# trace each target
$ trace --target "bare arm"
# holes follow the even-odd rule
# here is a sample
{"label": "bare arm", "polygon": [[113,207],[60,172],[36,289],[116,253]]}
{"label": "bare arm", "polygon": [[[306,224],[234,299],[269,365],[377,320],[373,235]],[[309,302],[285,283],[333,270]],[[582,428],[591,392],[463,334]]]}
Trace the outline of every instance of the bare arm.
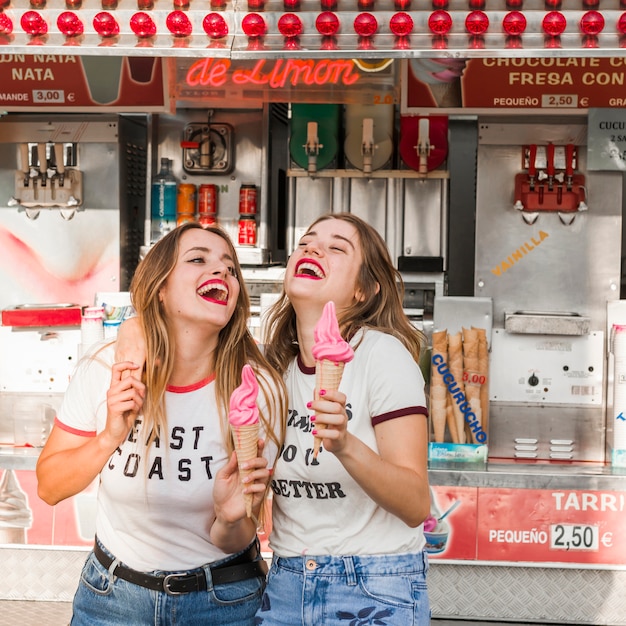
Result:
{"label": "bare arm", "polygon": [[[115,361],[129,361],[134,363],[139,367],[136,375],[140,378],[142,369],[146,359],[146,344],[138,317],[134,317],[126,320],[121,324],[117,337],[115,347]],[[124,373],[125,377],[129,373]]]}
{"label": "bare arm", "polygon": [[327,424],[328,428],[318,430],[318,435],[322,437],[324,449],[335,454],[350,474],[367,494],[380,506],[396,516],[412,527],[418,526],[430,514],[430,499],[427,468],[427,444],[428,438],[427,421],[424,415],[410,415],[389,420],[375,426],[376,437],[379,450],[378,454],[346,430],[348,421],[345,409],[346,396],[339,391],[327,391],[324,399],[311,403],[316,415],[315,422]]}
{"label": "bare arm", "polygon": [[135,414],[140,410],[143,403],[144,387],[142,383],[132,376],[122,380],[122,371],[136,368],[128,362],[113,365],[111,385],[107,393],[107,421],[105,429],[94,437],[87,437],[74,434],[55,426],[38,459],[36,470],[38,482],[38,494],[41,499],[52,505],[78,493],[91,484],[115,450],[124,440],[133,424]]}

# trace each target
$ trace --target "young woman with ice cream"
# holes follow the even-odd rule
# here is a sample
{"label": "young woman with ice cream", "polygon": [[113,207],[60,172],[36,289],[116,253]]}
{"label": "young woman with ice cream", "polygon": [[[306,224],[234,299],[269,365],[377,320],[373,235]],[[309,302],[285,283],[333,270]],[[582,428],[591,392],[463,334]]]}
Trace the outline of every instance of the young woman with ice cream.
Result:
{"label": "young woman with ice cream", "polygon": [[[132,363],[115,361],[113,344],[100,347],[81,362],[65,394],[58,418],[37,465],[40,497],[52,505],[81,491],[95,479],[99,479],[96,543],[84,566],[74,602],[72,625],[185,624],[253,624],[264,587],[266,569],[256,537],[256,521],[266,494],[269,475],[267,460],[258,452],[242,466],[243,488],[228,419],[231,394],[241,382],[244,365],[249,364],[255,374],[262,436],[277,451],[284,396],[282,379],[269,368],[247,328],[250,309],[234,248],[224,231],[189,223],[174,230],[152,248],[137,269],[130,288],[146,365],[144,373]],[[247,515],[245,498],[252,498],[251,514]]]}
{"label": "young woman with ice cream", "polygon": [[[423,522],[431,511],[427,469],[428,428],[424,382],[418,362],[424,337],[404,315],[397,274],[383,238],[370,225],[352,214],[328,214],[313,222],[287,263],[283,293],[269,314],[265,354],[272,365],[285,377],[288,394],[285,441],[272,476],[272,531],[269,542],[274,555],[257,624],[290,626],[303,625],[343,626],[367,619],[373,624],[425,626],[431,622],[426,582],[427,566]],[[121,330],[119,351],[132,361],[143,362],[143,348],[132,323],[125,322]],[[343,367],[339,389],[323,388],[316,370],[321,362],[334,360]],[[333,302],[339,324],[331,317],[329,303]],[[315,458],[315,437],[323,446]]]}
{"label": "young woman with ice cream", "polygon": [[[287,263],[283,294],[269,314],[265,352],[271,364],[285,376],[289,401],[285,443],[271,479],[273,530],[269,540],[274,556],[257,622],[264,626],[304,624],[344,625],[364,618],[381,625],[429,625],[430,612],[426,583],[423,522],[430,512],[427,460],[428,427],[424,381],[418,363],[423,337],[404,315],[397,274],[383,239],[371,226],[352,214],[328,214],[311,225]],[[338,391],[316,388],[316,367],[324,357],[345,362]],[[342,335],[329,342],[335,334],[326,303],[333,301]],[[322,450],[314,457],[314,436],[321,438]],[[348,341],[354,358],[343,346]]]}

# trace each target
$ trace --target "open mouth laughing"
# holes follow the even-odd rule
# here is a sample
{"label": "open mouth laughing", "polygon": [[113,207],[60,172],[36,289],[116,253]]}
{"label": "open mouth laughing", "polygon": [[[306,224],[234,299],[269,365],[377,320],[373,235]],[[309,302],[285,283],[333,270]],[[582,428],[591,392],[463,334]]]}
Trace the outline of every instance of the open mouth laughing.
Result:
{"label": "open mouth laughing", "polygon": [[229,291],[225,282],[220,280],[212,280],[203,284],[197,291],[198,295],[204,299],[213,302],[224,305],[228,303]]}
{"label": "open mouth laughing", "polygon": [[305,277],[317,280],[325,278],[325,274],[320,265],[315,261],[311,259],[302,259],[297,264],[295,270],[295,277]]}

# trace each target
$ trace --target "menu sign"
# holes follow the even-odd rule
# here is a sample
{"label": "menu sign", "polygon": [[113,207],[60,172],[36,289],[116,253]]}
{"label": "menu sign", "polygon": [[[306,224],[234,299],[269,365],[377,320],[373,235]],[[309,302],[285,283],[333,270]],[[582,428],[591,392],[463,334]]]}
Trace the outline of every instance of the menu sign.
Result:
{"label": "menu sign", "polygon": [[440,535],[429,536],[427,532],[427,549],[431,558],[457,559],[476,559],[482,561],[623,565],[626,561],[626,537],[622,531],[624,514],[626,510],[626,492],[550,489],[470,488],[433,486],[432,491],[438,510],[442,514],[458,501],[453,514],[448,515],[436,530]]}
{"label": "menu sign", "polygon": [[538,57],[514,57],[510,58],[486,58],[465,60],[453,59],[412,59],[405,64],[406,93],[403,99],[404,108],[409,112],[414,108],[454,108],[531,110],[541,109],[566,112],[575,112],[594,107],[623,108],[626,104],[626,59],[621,57],[614,58]]}
{"label": "menu sign", "polygon": [[0,54],[0,109],[10,111],[94,112],[94,110],[112,112],[161,112],[169,110],[163,61],[159,58],[148,57],[83,56],[38,54],[34,55]]}

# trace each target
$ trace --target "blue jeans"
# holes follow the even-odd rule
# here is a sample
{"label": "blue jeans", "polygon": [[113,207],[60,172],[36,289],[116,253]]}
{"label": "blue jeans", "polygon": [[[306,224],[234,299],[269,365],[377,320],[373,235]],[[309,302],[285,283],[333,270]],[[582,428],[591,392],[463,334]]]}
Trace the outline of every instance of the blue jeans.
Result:
{"label": "blue jeans", "polygon": [[[207,582],[207,590],[177,595],[172,595],[148,589],[120,579],[103,567],[91,551],[83,568],[79,585],[74,598],[71,626],[177,626],[222,625],[253,626],[255,613],[259,607],[265,584],[264,578],[258,577],[237,582],[213,586],[209,566],[204,566]],[[112,555],[102,546],[106,554]],[[164,572],[151,572],[158,575]]]}
{"label": "blue jeans", "polygon": [[428,563],[425,553],[418,554],[334,557],[330,556],[274,557],[261,607],[257,613],[257,624],[264,626],[390,626],[428,626],[430,622],[430,608],[426,582]]}

